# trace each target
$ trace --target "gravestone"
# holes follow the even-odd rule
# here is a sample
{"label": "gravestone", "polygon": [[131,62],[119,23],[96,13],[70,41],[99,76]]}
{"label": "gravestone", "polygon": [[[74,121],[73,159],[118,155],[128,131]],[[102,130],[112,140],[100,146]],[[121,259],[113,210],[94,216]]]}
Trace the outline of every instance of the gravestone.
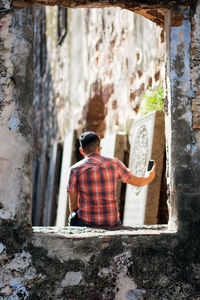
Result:
{"label": "gravestone", "polygon": [[56,142],[55,142],[51,148],[50,150],[49,157],[49,165],[47,183],[45,197],[44,219],[44,226],[54,226],[55,224],[56,213],[57,205],[58,191],[60,175],[60,170],[61,158],[62,148],[60,144]]}
{"label": "gravestone", "polygon": [[48,151],[44,150],[41,155],[39,159],[39,166],[38,170],[37,183],[36,182],[34,186],[36,189],[36,191],[34,191],[35,195],[34,212],[33,221],[33,225],[36,226],[42,226],[43,224],[43,217],[44,209],[45,195],[46,185],[48,173],[48,165],[49,161],[48,160],[47,152]]}
{"label": "gravestone", "polygon": [[67,186],[69,171],[70,167],[75,163],[76,141],[77,140],[75,131],[66,136],[64,142],[62,161],[61,169],[61,173],[59,191],[58,204],[57,211],[56,226],[63,227],[67,225],[67,222],[69,214],[69,203],[68,199]]}
{"label": "gravestone", "polygon": [[39,168],[39,163],[38,159],[34,158],[33,162],[32,173],[32,222],[33,226],[35,225],[34,222],[35,217],[36,213],[36,207],[37,191],[37,184]]}
{"label": "gravestone", "polygon": [[131,147],[129,161],[129,168],[135,176],[141,177],[145,177],[148,165],[148,161],[151,159],[155,160],[156,164],[156,175],[154,181],[148,185],[143,187],[135,187],[131,185],[127,185],[124,213],[123,225],[128,226],[157,224],[158,216],[160,189],[162,176],[163,162],[165,146],[165,128],[164,113],[159,111],[155,111],[135,121],[133,125],[133,133],[130,139],[130,145]]}
{"label": "gravestone", "polygon": [[[111,135],[102,139],[101,140],[101,147],[102,147],[101,151],[101,155],[113,158],[113,157],[117,157],[119,159],[123,162],[124,160],[124,155],[126,150],[127,152],[127,134],[123,132],[118,132],[118,133]],[[117,185],[117,199],[119,208],[120,210],[121,204],[121,197],[120,199],[121,194],[121,190],[122,184],[121,180],[118,180]]]}
{"label": "gravestone", "polygon": [[101,147],[102,147],[101,151],[101,155],[109,157],[116,157],[122,161],[123,163],[124,157],[124,152],[127,151],[127,134],[124,132],[118,132],[102,139],[101,140]]}

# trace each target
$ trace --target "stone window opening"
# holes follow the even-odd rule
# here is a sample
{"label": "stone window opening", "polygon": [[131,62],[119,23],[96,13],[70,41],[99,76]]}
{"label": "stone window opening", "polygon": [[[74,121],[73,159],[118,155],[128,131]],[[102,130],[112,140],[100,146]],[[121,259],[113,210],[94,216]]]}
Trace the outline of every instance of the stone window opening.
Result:
{"label": "stone window opening", "polygon": [[[39,168],[44,169],[44,173],[47,172],[41,178],[43,179],[36,182],[34,182],[33,197],[34,199],[36,191],[41,184],[43,185],[42,190],[39,194],[39,198],[33,206],[33,224],[36,225],[47,225],[45,226],[55,225],[56,217],[47,217],[48,213],[41,210],[47,209],[44,205],[50,205],[50,210],[52,215],[52,210],[51,206],[54,205],[54,207],[59,205],[55,203],[55,199],[51,204],[46,204],[45,199],[52,197],[49,193],[50,190],[55,196],[55,192],[58,188],[58,183],[53,193],[53,189],[48,185],[50,174],[48,175],[48,170],[52,169],[48,166],[51,164],[51,156],[55,152],[51,149],[58,146],[53,145],[52,148],[47,148],[46,154],[40,156],[40,163],[36,159],[36,164],[33,169],[35,173],[34,174],[34,178],[39,178],[41,170]],[[96,91],[96,95],[87,102],[83,110],[83,113],[86,117],[85,124],[82,124],[86,130],[90,130],[99,131],[100,135],[104,135],[103,134],[105,119],[104,110],[106,109],[105,104],[107,101],[105,97],[109,98],[113,93],[113,89],[112,85],[104,87],[101,82],[96,82],[93,88],[94,91]],[[167,211],[166,202],[166,196],[165,167],[165,157],[164,159],[162,179],[162,186],[160,190],[160,194],[165,189],[165,195],[161,195],[161,199],[165,199],[159,203],[158,214],[158,221],[156,224],[167,224],[166,209]],[[134,90],[134,94],[130,92],[130,97],[133,104],[134,104],[134,99],[141,96],[145,87],[144,88],[144,83],[141,83],[139,88]],[[65,8],[58,7],[58,20],[60,19],[60,23],[64,24],[63,21],[67,19],[63,17],[65,14]],[[157,82],[160,75],[160,71],[156,71],[148,81],[148,87],[152,85],[152,81]],[[123,185],[122,192],[123,201],[120,208],[121,213],[121,217],[123,217],[123,211],[125,192],[125,188]],[[102,112],[102,119],[97,122],[96,116],[94,112],[94,109],[98,111],[100,109]],[[137,64],[141,63],[142,55],[137,51],[136,56]],[[112,104],[113,111],[115,111],[118,105],[115,99]],[[163,29],[160,35],[161,43],[163,43]],[[138,71],[138,77],[141,78],[142,76],[142,72]],[[137,111],[138,108],[133,107],[133,110]],[[38,216],[35,213],[35,211],[39,211]],[[126,66],[128,63],[128,57],[126,60]],[[74,162],[76,162],[77,158],[73,158]],[[107,116],[110,112],[108,109]],[[98,106],[102,103],[102,107]],[[52,182],[50,186],[54,185]],[[63,28],[67,28],[64,25]],[[62,144],[61,147],[63,146],[63,141]],[[42,221],[43,217],[45,219]],[[48,80],[48,77],[45,78]],[[60,162],[57,163],[60,165]],[[43,199],[41,203],[42,197]],[[59,21],[58,26],[59,28]]]}
{"label": "stone window opening", "polygon": [[[144,15],[150,14],[150,18],[158,19],[162,23],[165,8],[166,56],[166,79],[168,106],[168,140],[170,191],[170,214],[168,227],[148,226],[112,231],[70,228],[40,227],[31,227],[31,201],[32,143],[32,107],[33,92],[32,43],[33,25],[32,10],[25,6],[32,5],[32,1],[13,0],[13,5],[27,8],[10,10],[10,1],[3,1],[0,6],[0,14],[5,16],[0,19],[0,45],[1,53],[0,70],[1,74],[0,83],[0,113],[1,117],[0,136],[0,227],[0,252],[2,265],[0,294],[2,298],[45,299],[100,299],[104,300],[113,299],[119,300],[124,299],[187,299],[196,300],[200,297],[199,288],[199,263],[200,191],[199,187],[200,169],[199,94],[199,42],[200,2],[183,0],[177,1],[161,1],[141,2],[135,1],[131,4],[134,11],[139,10]],[[99,2],[86,3],[82,5],[97,6],[111,5],[104,0],[103,4]],[[120,1],[119,5],[130,7],[130,3]],[[60,0],[59,4],[66,4],[67,0]],[[34,4],[41,3],[41,0],[36,0]]]}

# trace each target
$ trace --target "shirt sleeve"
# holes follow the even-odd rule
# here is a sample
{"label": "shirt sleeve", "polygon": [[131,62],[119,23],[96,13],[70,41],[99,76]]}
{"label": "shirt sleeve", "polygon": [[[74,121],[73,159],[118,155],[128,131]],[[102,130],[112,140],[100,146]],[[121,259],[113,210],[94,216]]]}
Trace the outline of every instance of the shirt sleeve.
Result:
{"label": "shirt sleeve", "polygon": [[78,191],[77,178],[77,174],[76,170],[72,169],[70,169],[68,178],[67,191],[69,193],[73,193]]}
{"label": "shirt sleeve", "polygon": [[133,175],[131,171],[118,159],[116,159],[117,168],[118,174],[118,178],[120,178],[122,182],[126,183]]}

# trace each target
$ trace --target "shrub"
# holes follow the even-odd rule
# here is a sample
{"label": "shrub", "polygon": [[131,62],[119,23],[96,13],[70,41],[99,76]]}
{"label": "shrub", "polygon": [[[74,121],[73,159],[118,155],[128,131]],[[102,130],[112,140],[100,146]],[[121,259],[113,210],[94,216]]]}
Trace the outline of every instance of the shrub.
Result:
{"label": "shrub", "polygon": [[156,89],[148,88],[150,89],[146,90],[142,96],[141,109],[140,107],[139,114],[142,116],[151,112],[155,110],[162,111],[164,110],[164,93],[163,88],[160,84]]}

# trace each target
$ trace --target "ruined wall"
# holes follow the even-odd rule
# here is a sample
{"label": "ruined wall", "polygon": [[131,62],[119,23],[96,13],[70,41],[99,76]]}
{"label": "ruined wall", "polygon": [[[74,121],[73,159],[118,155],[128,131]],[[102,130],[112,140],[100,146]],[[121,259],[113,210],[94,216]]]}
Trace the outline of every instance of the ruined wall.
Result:
{"label": "ruined wall", "polygon": [[7,14],[0,19],[0,49],[1,53],[0,62],[0,116],[1,120],[0,133],[0,139],[1,143],[0,152],[0,170],[1,174],[0,187],[0,217],[14,220],[31,224],[29,213],[27,216],[27,210],[30,210],[31,201],[30,197],[31,193],[31,181],[30,177],[31,173],[32,155],[32,108],[33,88],[32,65],[32,40],[33,36],[32,17],[32,9],[25,9]]}
{"label": "ruined wall", "polygon": [[200,129],[200,117],[200,76],[199,78],[200,70],[200,62],[199,64],[200,56],[199,44],[200,42],[200,29],[199,31],[200,23],[199,16],[200,12],[199,1],[197,3],[196,9],[196,13],[193,18],[191,26],[192,30],[191,39],[191,48],[190,52],[191,58],[191,75],[193,90],[192,104],[193,120],[193,129],[195,130],[195,134],[199,147],[200,145]]}
{"label": "ruined wall", "polygon": [[[198,58],[193,61],[190,51],[194,44],[199,50],[198,33],[198,26],[200,18],[200,3],[198,0],[195,12],[176,8],[172,13],[184,14],[184,20],[170,27],[170,13],[167,18],[166,31],[169,38],[168,65],[169,69],[167,73],[168,81],[169,111],[172,118],[171,123],[171,170],[172,182],[174,207],[177,211],[178,221],[181,225],[178,232],[170,232],[164,228],[152,227],[127,230],[111,231],[84,229],[80,230],[69,228],[64,229],[44,228],[35,228],[33,234],[29,229],[27,221],[30,217],[29,197],[22,199],[24,192],[18,193],[18,184],[20,189],[22,185],[30,195],[30,182],[26,176],[32,164],[27,162],[27,157],[30,153],[30,141],[31,131],[27,136],[17,128],[10,125],[9,119],[14,111],[15,120],[18,115],[21,123],[26,125],[25,129],[31,130],[28,114],[30,106],[27,98],[31,97],[32,88],[25,89],[27,84],[26,79],[32,82],[32,68],[30,62],[30,57],[32,52],[31,43],[23,44],[31,38],[31,10],[19,10],[8,14],[1,18],[1,64],[5,67],[0,70],[6,75],[1,77],[1,111],[1,158],[8,158],[7,167],[1,175],[1,182],[7,177],[7,182],[0,186],[1,198],[0,233],[0,259],[1,263],[0,282],[0,299],[61,299],[88,300],[97,299],[108,300],[115,299],[154,300],[196,300],[200,299],[200,279],[199,232],[200,228],[199,187],[194,185],[199,178],[199,141],[197,127],[194,131],[192,119],[193,111],[190,101],[197,98],[194,92],[198,91],[199,73],[194,73],[195,68],[199,69]],[[8,181],[15,182],[11,196]],[[186,177],[187,183],[183,180],[187,172],[192,175]],[[22,94],[23,105],[19,99]],[[11,64],[15,58],[15,67]],[[195,76],[195,80],[191,81],[191,76]],[[181,197],[176,197],[176,190]],[[192,32],[194,39],[190,40]],[[26,121],[21,117],[27,116]],[[20,36],[20,43],[16,42]],[[192,21],[194,26],[190,27]],[[22,181],[18,180],[23,177]]]}
{"label": "ruined wall", "polygon": [[[11,297],[15,299],[41,299],[106,300],[126,300],[130,299],[137,300],[170,300],[174,299],[181,300],[189,299],[196,300],[200,298],[199,285],[199,247],[198,230],[194,228],[190,235],[185,235],[184,238],[177,234],[168,232],[163,228],[140,229],[128,231],[124,230],[112,232],[101,230],[81,229],[36,229],[32,239],[26,239],[25,243],[12,236],[13,230],[6,224],[1,225],[1,259],[2,263],[1,274],[0,296],[4,299]],[[21,237],[24,237],[21,231]]]}
{"label": "ruined wall", "polygon": [[[87,46],[83,43],[85,54],[83,61],[88,57],[87,65],[84,66],[84,76],[87,83],[85,94],[85,99],[86,103],[83,110],[83,118],[80,124],[86,129],[95,129],[99,132],[101,136],[111,134],[118,130],[123,130],[128,133],[130,129],[130,123],[135,117],[138,112],[141,100],[142,93],[149,87],[154,87],[164,80],[164,54],[165,48],[164,37],[164,33],[162,29],[146,19],[127,10],[108,8],[109,9],[81,11],[83,20],[87,19],[84,32]],[[98,110],[99,102],[104,108]]]}
{"label": "ruined wall", "polygon": [[[195,8],[195,13],[191,19],[190,10],[179,8],[175,9],[172,16],[174,20],[171,27],[170,36],[171,43],[169,45],[170,63],[167,75],[171,78],[171,82],[168,86],[168,90],[170,102],[170,107],[169,111],[170,117],[169,129],[170,153],[170,190],[172,206],[171,222],[174,220],[175,226],[189,228],[195,222],[199,222],[200,215],[199,213],[200,209],[199,205],[200,191],[199,183],[200,173],[200,165],[199,130],[198,126],[199,112],[199,59],[200,61],[198,42],[199,44],[199,0]],[[175,16],[182,15],[184,19],[181,23]]]}
{"label": "ruined wall", "polygon": [[[163,29],[143,17],[126,10],[118,8],[90,9],[68,9],[66,33],[61,43],[59,43],[58,32],[59,11],[57,7],[53,8],[47,7],[46,12],[46,20],[40,17],[41,9],[36,8],[35,29],[35,93],[35,125],[36,147],[41,148],[42,135],[44,138],[43,144],[48,146],[47,138],[50,144],[56,139],[63,140],[65,134],[75,128],[97,131],[102,136],[121,130],[129,131],[130,123],[136,115],[140,105],[142,93],[149,87],[154,87],[164,80],[164,63],[165,39]],[[39,23],[46,27],[46,56],[41,56],[40,42],[41,29]],[[37,70],[42,61],[44,66],[43,74]],[[42,40],[45,45],[44,34]],[[49,128],[46,132],[44,128]]]}

